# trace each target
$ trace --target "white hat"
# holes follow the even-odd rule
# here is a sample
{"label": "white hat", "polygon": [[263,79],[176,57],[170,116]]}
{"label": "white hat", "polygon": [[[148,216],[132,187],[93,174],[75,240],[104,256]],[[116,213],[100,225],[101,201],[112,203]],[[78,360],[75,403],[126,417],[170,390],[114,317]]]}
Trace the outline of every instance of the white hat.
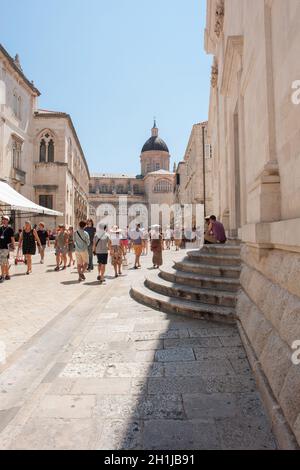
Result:
{"label": "white hat", "polygon": [[114,234],[119,233],[123,232],[120,230],[122,229],[120,229],[116,226],[114,226],[110,231],[110,233],[116,233]]}

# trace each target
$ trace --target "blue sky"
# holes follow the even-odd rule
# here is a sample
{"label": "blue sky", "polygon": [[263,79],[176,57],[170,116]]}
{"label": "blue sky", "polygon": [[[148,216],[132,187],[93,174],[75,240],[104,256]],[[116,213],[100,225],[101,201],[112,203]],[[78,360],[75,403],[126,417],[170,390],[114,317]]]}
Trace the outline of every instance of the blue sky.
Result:
{"label": "blue sky", "polygon": [[207,120],[211,58],[204,53],[203,44],[206,0],[52,0],[46,3],[39,0],[0,0],[1,21],[0,41],[12,56],[19,52],[23,69],[29,80],[33,79],[42,94],[38,107],[67,112],[71,115],[87,159],[91,172],[125,172],[136,175],[140,170],[139,155],[144,142],[149,138],[154,116],[156,116],[161,137],[168,143],[173,162],[182,160],[193,123]]}

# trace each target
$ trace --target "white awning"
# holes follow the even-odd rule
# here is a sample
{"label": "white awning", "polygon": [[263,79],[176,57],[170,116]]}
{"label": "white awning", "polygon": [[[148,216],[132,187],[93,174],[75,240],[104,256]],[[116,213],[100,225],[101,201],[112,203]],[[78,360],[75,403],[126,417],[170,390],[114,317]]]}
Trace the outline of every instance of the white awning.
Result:
{"label": "white awning", "polygon": [[35,203],[31,201],[16,191],[6,182],[0,181],[0,205],[1,207],[1,202],[6,205],[10,206],[12,210],[26,211],[31,213],[35,213],[48,215],[55,216],[63,216],[62,212],[59,212],[46,208]]}

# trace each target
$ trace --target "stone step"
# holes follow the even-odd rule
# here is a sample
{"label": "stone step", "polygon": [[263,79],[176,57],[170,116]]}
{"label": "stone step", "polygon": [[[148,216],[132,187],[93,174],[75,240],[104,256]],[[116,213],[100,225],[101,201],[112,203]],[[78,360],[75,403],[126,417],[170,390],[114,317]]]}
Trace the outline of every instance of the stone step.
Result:
{"label": "stone step", "polygon": [[217,264],[216,265],[208,264],[204,264],[190,260],[189,258],[185,258],[184,260],[179,262],[175,262],[174,267],[177,270],[186,272],[191,273],[202,274],[206,276],[219,277],[223,277],[239,279],[241,270],[241,266],[221,266]]}
{"label": "stone step", "polygon": [[236,304],[236,293],[224,291],[219,291],[211,289],[203,289],[203,288],[187,286],[176,283],[172,283],[161,278],[156,275],[149,275],[145,280],[145,286],[155,292],[171,297],[179,298],[193,302],[195,302],[213,305],[217,305],[234,308]]}
{"label": "stone step", "polygon": [[236,318],[235,309],[221,306],[202,303],[190,302],[182,299],[169,297],[163,295],[148,289],[141,280],[140,282],[131,287],[130,293],[133,299],[145,305],[163,312],[182,315],[194,318],[202,319],[225,323],[235,323]]}
{"label": "stone step", "polygon": [[191,251],[187,253],[187,259],[198,262],[200,264],[205,264],[223,266],[240,266],[241,262],[241,259],[239,255],[229,255],[210,253],[206,253],[199,250],[197,251]]}
{"label": "stone step", "polygon": [[240,245],[232,245],[228,244],[222,245],[224,244],[217,244],[213,245],[203,245],[203,246],[200,251],[199,249],[197,253],[208,253],[215,254],[234,255],[239,256],[241,250]]}
{"label": "stone step", "polygon": [[235,278],[206,276],[203,274],[190,273],[186,272],[177,270],[173,268],[162,268],[160,271],[159,276],[163,279],[167,281],[184,285],[188,286],[192,286],[202,288],[211,288],[217,290],[235,292],[239,291],[240,284],[239,279]]}

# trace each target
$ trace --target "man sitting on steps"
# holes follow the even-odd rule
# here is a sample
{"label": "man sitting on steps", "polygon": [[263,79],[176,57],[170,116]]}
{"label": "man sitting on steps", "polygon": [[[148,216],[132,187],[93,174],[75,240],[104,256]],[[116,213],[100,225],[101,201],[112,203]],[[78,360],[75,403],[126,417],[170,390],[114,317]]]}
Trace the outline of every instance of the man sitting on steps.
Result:
{"label": "man sitting on steps", "polygon": [[218,221],[214,215],[211,215],[209,221],[209,225],[204,237],[205,243],[206,244],[215,244],[219,243],[224,244],[227,240],[224,227],[222,223]]}

